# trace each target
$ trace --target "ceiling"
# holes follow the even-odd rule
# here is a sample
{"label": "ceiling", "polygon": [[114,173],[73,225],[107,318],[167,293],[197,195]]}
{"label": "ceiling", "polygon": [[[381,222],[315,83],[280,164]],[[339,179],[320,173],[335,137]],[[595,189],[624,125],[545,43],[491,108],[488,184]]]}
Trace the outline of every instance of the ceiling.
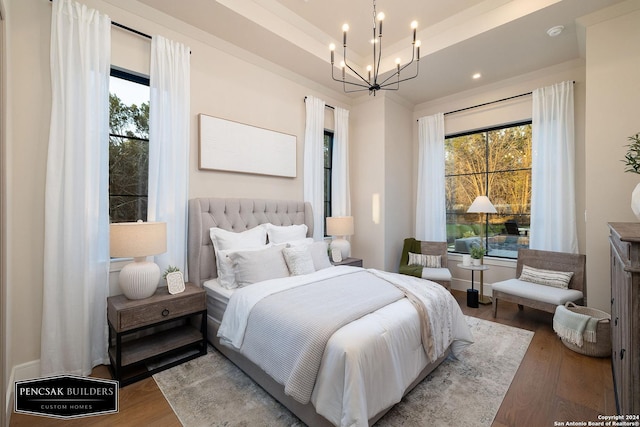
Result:
{"label": "ceiling", "polygon": [[[417,78],[402,83],[397,93],[412,103],[417,104],[579,58],[579,40],[582,36],[576,24],[577,18],[624,0],[376,0],[376,11],[385,13],[381,70],[388,71],[395,68],[395,58],[400,57],[404,65],[411,57],[411,21],[417,20],[419,24],[417,37],[421,42],[420,72]],[[342,24],[349,23],[347,60],[362,75],[366,75],[365,66],[372,64],[372,38],[373,4],[371,0],[180,0],[138,0],[138,1],[214,35],[243,49],[332,90],[342,91],[342,85],[331,80],[329,43],[336,43],[336,64],[342,59]],[[564,31],[556,37],[547,36],[547,29],[558,25],[564,26]],[[405,70],[407,76],[414,73],[413,65]],[[473,73],[481,73],[482,77],[473,80]],[[358,92],[349,96],[359,96],[367,92]],[[341,72],[336,68],[336,77]]]}

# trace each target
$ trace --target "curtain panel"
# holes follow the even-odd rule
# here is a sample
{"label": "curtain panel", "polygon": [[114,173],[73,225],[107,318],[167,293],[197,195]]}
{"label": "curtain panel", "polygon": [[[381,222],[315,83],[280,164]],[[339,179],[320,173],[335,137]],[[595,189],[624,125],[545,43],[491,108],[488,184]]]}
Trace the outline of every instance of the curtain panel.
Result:
{"label": "curtain panel", "polygon": [[151,50],[149,130],[149,172],[148,221],[167,222],[167,252],[154,257],[162,272],[170,265],[178,267],[188,281],[188,272],[186,272],[188,189],[190,133],[190,48],[182,44],[156,35],[152,37]]}
{"label": "curtain panel", "polygon": [[108,363],[107,346],[106,300],[108,295],[109,264],[108,141],[109,125],[110,19],[97,11],[70,0],[53,0],[50,57],[52,89],[52,104],[45,189],[45,213],[43,305],[41,349],[41,372],[44,376],[66,373],[87,376],[95,365]]}
{"label": "curtain panel", "polygon": [[314,228],[313,239],[318,241],[323,239],[325,227],[324,220],[324,114],[325,102],[317,98],[311,96],[307,96],[305,102],[306,114],[305,137],[304,160],[304,202],[310,202],[313,210]]}
{"label": "curtain panel", "polygon": [[444,113],[438,113],[431,116],[418,118],[418,139],[419,143],[418,166],[418,175],[416,205],[416,240],[431,241],[446,241],[446,203],[445,186]]}
{"label": "curtain panel", "polygon": [[532,183],[530,248],[535,249],[574,253],[578,253],[575,199],[575,153],[574,130],[574,99],[573,82],[569,81],[533,91],[532,140]]}
{"label": "curtain panel", "polygon": [[339,107],[334,107],[334,120],[335,126],[333,143],[332,164],[331,193],[331,212],[332,216],[351,216],[349,172],[349,143],[348,139],[349,127],[349,111]]}

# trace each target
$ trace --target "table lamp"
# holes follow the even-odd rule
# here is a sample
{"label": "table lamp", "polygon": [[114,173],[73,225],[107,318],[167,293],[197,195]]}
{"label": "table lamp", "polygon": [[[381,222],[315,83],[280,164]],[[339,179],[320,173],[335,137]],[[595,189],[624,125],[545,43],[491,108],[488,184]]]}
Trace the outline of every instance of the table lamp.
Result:
{"label": "table lamp", "polygon": [[[495,208],[487,196],[477,196],[467,211],[467,213],[484,213],[486,218],[488,213],[497,213]],[[488,247],[485,236],[484,248],[488,253]],[[484,227],[481,227],[481,244],[482,242],[482,236]]]}
{"label": "table lamp", "polygon": [[167,245],[166,232],[166,222],[145,222],[134,222],[114,223],[110,225],[110,256],[118,258],[134,258],[134,261],[124,266],[119,275],[119,284],[125,296],[132,300],[147,298],[155,293],[160,279],[160,270],[157,263],[145,260],[148,256],[160,254],[166,252]]}
{"label": "table lamp", "polygon": [[343,260],[350,256],[350,242],[344,238],[354,234],[354,222],[352,216],[337,216],[335,217],[326,217],[327,234],[334,237],[330,245],[330,249],[340,249]]}

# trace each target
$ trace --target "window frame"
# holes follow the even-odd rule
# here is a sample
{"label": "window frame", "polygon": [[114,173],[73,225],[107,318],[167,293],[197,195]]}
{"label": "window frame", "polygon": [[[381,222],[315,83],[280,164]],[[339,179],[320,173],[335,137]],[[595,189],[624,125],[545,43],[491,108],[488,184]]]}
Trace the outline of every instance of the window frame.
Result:
{"label": "window frame", "polygon": [[[328,163],[323,157],[324,179],[324,219],[326,225],[326,218],[331,216],[332,184],[333,151],[334,140],[335,132],[325,128],[323,135],[323,154],[325,149],[327,141],[327,137],[329,137],[328,158]],[[325,226],[324,236],[328,237]]]}
{"label": "window frame", "polygon": [[[445,135],[445,140],[469,136],[479,134],[484,134],[484,170],[481,172],[475,172],[472,174],[482,174],[485,187],[485,195],[491,199],[490,193],[489,182],[490,174],[501,173],[512,173],[526,171],[531,171],[533,167],[521,168],[500,169],[492,170],[489,169],[490,149],[490,142],[488,136],[491,132],[523,126],[532,126],[532,119],[520,121],[462,132]],[[494,214],[485,214],[481,222],[482,232],[481,236],[485,237],[489,237],[489,225],[490,227],[489,215],[496,215]],[[458,174],[445,174],[445,183],[448,178],[471,175],[470,173]],[[511,260],[517,259],[517,252],[515,257],[511,257],[495,255],[490,256],[497,258]],[[449,246],[448,253],[463,254],[467,252],[459,252]],[[458,214],[454,211],[448,211],[445,205],[445,216]],[[530,217],[530,209],[529,211],[529,219]]]}

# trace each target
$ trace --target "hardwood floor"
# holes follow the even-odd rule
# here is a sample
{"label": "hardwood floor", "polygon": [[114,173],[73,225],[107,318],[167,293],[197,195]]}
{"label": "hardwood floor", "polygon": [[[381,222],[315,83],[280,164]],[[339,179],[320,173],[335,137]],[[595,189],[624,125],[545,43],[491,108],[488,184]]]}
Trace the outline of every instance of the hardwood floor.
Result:
{"label": "hardwood floor", "polygon": [[[476,309],[466,307],[466,293],[454,290],[453,293],[460,305],[464,314],[534,331],[535,335],[495,418],[492,427],[554,426],[554,422],[579,421],[596,421],[599,414],[616,414],[610,358],[592,358],[575,353],[564,346],[552,330],[552,314],[529,309],[519,310],[515,304],[500,303],[497,319],[492,318],[491,305],[481,306]],[[152,425],[156,427],[181,425],[152,377],[125,387],[120,390],[119,413],[110,415],[89,417],[72,420],[61,420],[12,413],[10,427],[35,426],[143,426]],[[93,376],[108,378],[109,374],[105,366],[94,368]]]}

